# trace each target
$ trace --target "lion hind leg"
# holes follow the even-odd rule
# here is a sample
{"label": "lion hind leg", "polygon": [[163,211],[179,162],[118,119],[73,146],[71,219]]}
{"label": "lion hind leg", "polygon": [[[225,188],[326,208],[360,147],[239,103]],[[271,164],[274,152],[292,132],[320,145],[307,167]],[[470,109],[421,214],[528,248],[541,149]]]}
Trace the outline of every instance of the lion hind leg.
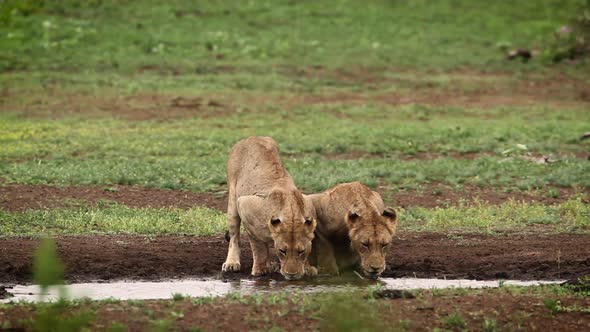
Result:
{"label": "lion hind leg", "polygon": [[317,269],[316,273],[334,275],[339,276],[339,270],[334,251],[332,244],[322,235],[318,232],[316,232],[316,235],[313,241],[313,253]]}

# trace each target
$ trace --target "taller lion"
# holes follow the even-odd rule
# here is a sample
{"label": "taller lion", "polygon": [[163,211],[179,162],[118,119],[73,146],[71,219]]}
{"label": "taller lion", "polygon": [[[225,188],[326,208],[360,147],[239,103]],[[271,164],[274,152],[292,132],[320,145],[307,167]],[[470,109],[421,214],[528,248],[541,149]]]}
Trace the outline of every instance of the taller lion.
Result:
{"label": "taller lion", "polygon": [[315,208],[318,220],[314,245],[314,257],[316,265],[321,272],[333,274],[339,274],[339,268],[348,267],[359,263],[365,275],[370,278],[377,278],[386,268],[385,253],[396,231],[397,217],[393,209],[384,207],[383,201],[380,195],[359,182],[353,182],[338,185],[321,193],[307,196],[311,199]]}
{"label": "taller lion", "polygon": [[229,191],[227,216],[229,229],[229,245],[227,258],[222,267],[223,272],[236,272],[240,270],[240,248],[239,239],[241,221],[250,240],[253,257],[252,275],[259,276],[272,272],[272,266],[269,251],[272,244],[276,248],[280,262],[280,272],[288,280],[298,279],[305,275],[314,275],[318,272],[306,262],[310,253],[316,225],[315,211],[311,202],[302,195],[295,185],[291,177],[281,163],[278,147],[275,141],[269,137],[250,137],[236,143],[231,150],[227,164],[227,175]]}

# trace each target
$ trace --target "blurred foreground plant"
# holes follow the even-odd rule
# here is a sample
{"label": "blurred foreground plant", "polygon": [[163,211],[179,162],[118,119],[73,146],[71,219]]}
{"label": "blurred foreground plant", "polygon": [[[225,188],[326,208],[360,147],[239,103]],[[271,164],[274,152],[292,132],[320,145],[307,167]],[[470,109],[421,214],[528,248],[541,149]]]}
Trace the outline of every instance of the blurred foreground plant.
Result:
{"label": "blurred foreground plant", "polygon": [[72,314],[72,307],[67,299],[67,293],[65,287],[63,287],[64,271],[64,266],[58,256],[57,249],[55,243],[52,239],[47,238],[43,240],[40,246],[35,253],[33,269],[33,281],[40,286],[41,292],[38,299],[43,302],[51,287],[59,284],[59,299],[55,302],[48,303],[39,307],[34,320],[32,327],[34,331],[79,331],[83,328],[88,326],[94,315],[88,311]]}

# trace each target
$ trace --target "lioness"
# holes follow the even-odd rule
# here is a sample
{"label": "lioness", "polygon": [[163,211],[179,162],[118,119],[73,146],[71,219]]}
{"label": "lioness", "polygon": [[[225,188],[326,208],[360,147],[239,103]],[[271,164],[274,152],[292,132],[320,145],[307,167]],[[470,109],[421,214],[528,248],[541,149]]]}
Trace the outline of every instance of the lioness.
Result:
{"label": "lioness", "polygon": [[229,191],[228,206],[229,245],[227,258],[221,269],[225,272],[231,271],[236,272],[240,270],[240,248],[239,243],[240,225],[242,221],[250,241],[253,257],[252,276],[260,276],[274,271],[269,256],[269,248],[273,245],[277,249],[280,262],[280,273],[288,280],[300,279],[303,275],[317,275],[317,270],[308,264],[307,259],[310,254],[316,226],[315,211],[311,202],[304,198],[281,163],[277,143],[271,137],[250,137],[236,143],[231,150],[227,164],[227,174]]}
{"label": "lioness", "polygon": [[316,231],[316,237],[313,243],[314,249],[313,259],[320,272],[335,274],[339,274],[339,268],[349,267],[359,262],[363,272],[368,278],[377,278],[385,269],[385,250],[390,243],[396,231],[397,219],[395,211],[390,208],[384,208],[384,204],[380,195],[359,182],[353,182],[338,185],[322,193],[306,196],[311,199],[315,208],[318,220]]}

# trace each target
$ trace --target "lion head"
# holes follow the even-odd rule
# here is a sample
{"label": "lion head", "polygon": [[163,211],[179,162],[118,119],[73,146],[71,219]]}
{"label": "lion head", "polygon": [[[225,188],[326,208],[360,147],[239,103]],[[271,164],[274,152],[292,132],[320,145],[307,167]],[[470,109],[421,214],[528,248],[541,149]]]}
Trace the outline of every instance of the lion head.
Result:
{"label": "lion head", "polygon": [[395,233],[397,224],[397,216],[394,209],[387,208],[380,213],[376,210],[357,211],[353,209],[346,216],[346,223],[348,226],[352,249],[360,255],[362,272],[369,278],[377,278],[385,270],[386,266],[385,253]]}
{"label": "lion head", "polygon": [[307,259],[311,251],[312,243],[317,222],[316,221],[312,203],[306,200],[300,192],[296,190],[289,191],[275,190],[270,193],[268,198],[273,202],[273,206],[281,207],[272,214],[268,224],[280,262],[280,273],[288,280],[297,280],[304,276],[306,271]]}

